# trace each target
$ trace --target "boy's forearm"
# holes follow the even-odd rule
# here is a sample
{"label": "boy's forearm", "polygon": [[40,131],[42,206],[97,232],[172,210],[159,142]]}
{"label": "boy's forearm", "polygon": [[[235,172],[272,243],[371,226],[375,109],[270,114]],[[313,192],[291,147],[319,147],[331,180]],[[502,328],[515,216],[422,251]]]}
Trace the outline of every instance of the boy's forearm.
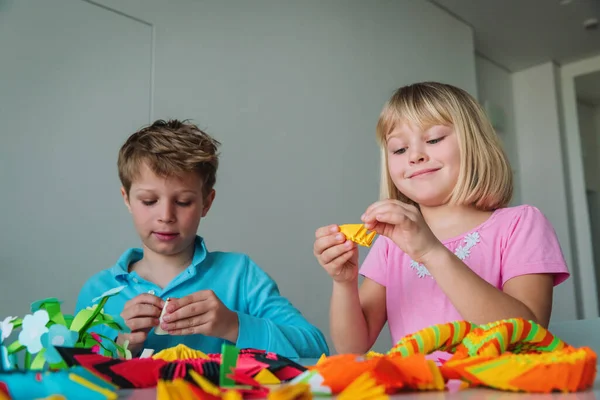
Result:
{"label": "boy's forearm", "polygon": [[236,345],[241,348],[254,348],[263,349],[290,358],[317,358],[324,354],[329,355],[329,350],[324,337],[320,331],[315,327],[311,325],[304,319],[278,323],[268,318],[263,318],[241,313],[238,313],[239,323],[239,334]]}
{"label": "boy's forearm", "polygon": [[438,284],[464,319],[477,324],[481,324],[503,319],[520,317],[529,320],[533,320],[537,318],[530,309],[520,301],[493,286],[473,272],[466,264],[447,249],[443,247],[431,253],[423,263],[428,269]]}
{"label": "boy's forearm", "polygon": [[336,350],[339,354],[348,353],[362,354],[368,351],[371,345],[369,335],[367,323],[360,302],[358,285],[355,281],[350,283],[333,283],[330,312],[330,326],[331,336]]}

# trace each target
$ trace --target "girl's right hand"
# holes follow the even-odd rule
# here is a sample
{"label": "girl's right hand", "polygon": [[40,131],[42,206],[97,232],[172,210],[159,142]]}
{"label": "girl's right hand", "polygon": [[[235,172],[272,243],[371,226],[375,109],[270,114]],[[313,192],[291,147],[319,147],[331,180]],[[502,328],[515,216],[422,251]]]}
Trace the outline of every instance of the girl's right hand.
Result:
{"label": "girl's right hand", "polygon": [[119,334],[117,340],[117,344],[122,345],[127,340],[129,340],[128,348],[132,353],[136,353],[140,350],[144,343],[150,330],[159,325],[159,319],[164,303],[162,299],[154,295],[147,293],[143,293],[133,298],[126,303],[122,312],[121,316],[131,331],[131,333]]}
{"label": "girl's right hand", "polygon": [[339,231],[339,225],[330,225],[317,229],[316,234],[316,239],[314,245],[314,254],[320,264],[335,281],[339,283],[355,281],[358,277],[358,249],[355,243],[346,239],[345,235]]}

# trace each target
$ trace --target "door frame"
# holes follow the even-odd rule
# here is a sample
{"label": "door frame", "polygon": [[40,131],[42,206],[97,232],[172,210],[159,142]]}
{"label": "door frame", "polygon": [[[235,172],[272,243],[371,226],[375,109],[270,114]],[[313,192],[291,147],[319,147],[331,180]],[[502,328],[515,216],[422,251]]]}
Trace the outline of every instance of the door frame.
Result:
{"label": "door frame", "polygon": [[585,319],[599,317],[598,297],[595,268],[585,268],[590,265],[594,266],[593,245],[591,234],[590,216],[588,210],[585,180],[579,123],[578,119],[575,80],[578,76],[600,71],[600,55],[564,65],[560,68],[560,78],[559,91],[562,104],[562,124],[561,131],[563,143],[566,149],[566,156],[565,173],[567,180],[570,224],[573,250],[577,268],[574,274],[580,289],[578,295],[581,306],[580,314]]}

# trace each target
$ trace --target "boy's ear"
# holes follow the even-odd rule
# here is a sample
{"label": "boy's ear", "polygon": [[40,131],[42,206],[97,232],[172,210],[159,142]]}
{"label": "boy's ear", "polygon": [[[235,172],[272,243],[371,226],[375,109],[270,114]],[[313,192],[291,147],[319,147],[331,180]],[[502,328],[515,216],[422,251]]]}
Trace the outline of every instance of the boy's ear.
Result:
{"label": "boy's ear", "polygon": [[215,198],[216,193],[214,189],[212,189],[210,193],[205,198],[203,206],[202,217],[205,217],[209,211]]}
{"label": "boy's ear", "polygon": [[121,194],[124,200],[124,202],[130,213],[131,213],[131,208],[130,204],[129,197],[124,187],[121,187]]}

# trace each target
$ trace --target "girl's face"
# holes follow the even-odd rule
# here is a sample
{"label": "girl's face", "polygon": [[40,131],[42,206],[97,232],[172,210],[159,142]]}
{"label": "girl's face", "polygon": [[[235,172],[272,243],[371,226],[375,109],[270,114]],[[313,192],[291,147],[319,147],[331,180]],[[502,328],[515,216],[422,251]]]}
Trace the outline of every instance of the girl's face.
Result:
{"label": "girl's face", "polygon": [[460,150],[457,136],[452,127],[441,125],[436,125],[423,130],[413,124],[405,122],[396,126],[387,139],[388,170],[392,180],[398,190],[406,196],[420,205],[426,207],[433,207],[446,204],[458,180],[460,168]]}

